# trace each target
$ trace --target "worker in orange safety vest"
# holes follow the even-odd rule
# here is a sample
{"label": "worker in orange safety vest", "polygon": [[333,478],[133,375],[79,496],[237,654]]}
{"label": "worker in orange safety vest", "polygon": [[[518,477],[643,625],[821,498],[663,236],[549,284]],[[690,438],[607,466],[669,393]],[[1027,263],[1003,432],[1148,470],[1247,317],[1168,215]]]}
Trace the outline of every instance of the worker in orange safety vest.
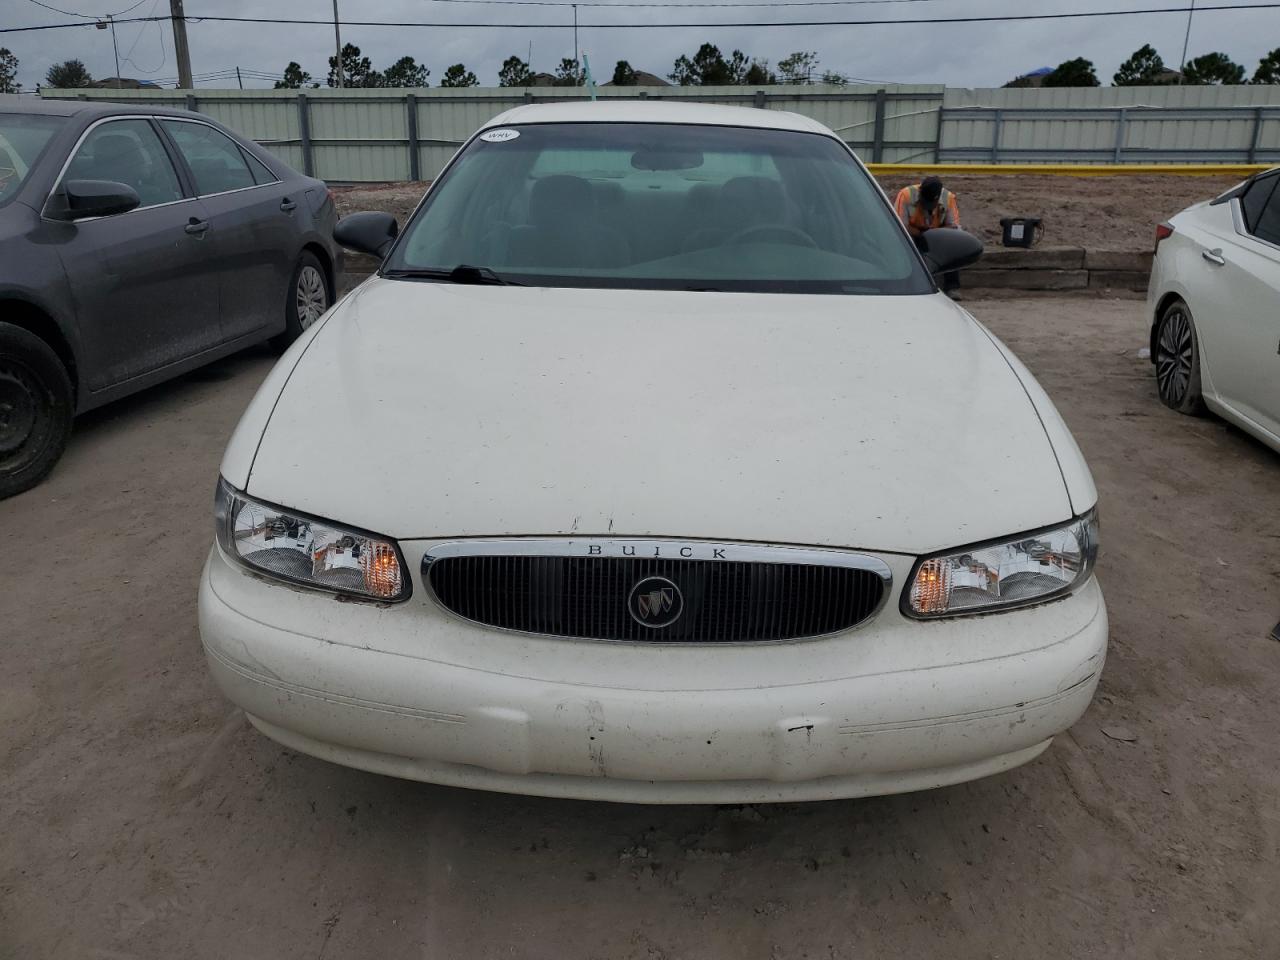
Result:
{"label": "worker in orange safety vest", "polygon": [[920,236],[928,230],[942,227],[961,228],[957,202],[954,193],[945,189],[937,176],[928,176],[918,185],[913,185],[902,188],[897,195],[895,205],[898,215],[913,237]]}
{"label": "worker in orange safety vest", "polygon": [[[939,228],[962,228],[955,194],[944,188],[940,179],[934,175],[922,179],[921,184],[904,187],[898,192],[895,202],[896,212],[919,248],[924,249],[924,237],[928,230]],[[949,293],[959,287],[958,274],[953,271],[943,275],[943,290]]]}

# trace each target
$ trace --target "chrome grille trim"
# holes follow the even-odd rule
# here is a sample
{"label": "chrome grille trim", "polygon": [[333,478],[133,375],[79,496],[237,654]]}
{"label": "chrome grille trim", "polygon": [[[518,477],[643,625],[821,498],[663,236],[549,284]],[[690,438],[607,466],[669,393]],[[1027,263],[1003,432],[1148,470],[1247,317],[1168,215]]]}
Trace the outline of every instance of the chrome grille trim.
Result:
{"label": "chrome grille trim", "polygon": [[[880,612],[892,591],[892,571],[884,561],[866,554],[830,549],[668,538],[538,537],[531,538],[461,540],[439,543],[427,549],[420,567],[425,588],[434,601],[453,615],[487,628],[530,635],[597,641],[687,645],[750,644],[798,642],[844,632],[869,622]],[[675,625],[640,636],[603,636],[604,622],[614,609],[612,602],[602,611],[576,610],[576,630],[564,632],[565,604],[591,605],[592,591],[617,590],[621,560],[637,561],[637,576],[652,574],[659,563],[677,571],[687,562],[698,627]],[[757,634],[772,629],[759,621],[762,615],[773,616],[774,629],[782,629],[785,613],[791,617],[785,636],[713,637],[716,627],[733,618],[724,616],[733,598],[704,592],[713,581],[724,587],[746,588],[753,604],[772,608],[737,613]],[[543,557],[565,561],[554,575],[562,592],[535,596],[531,579],[521,601],[507,595],[486,597],[481,604],[475,592],[496,579],[511,583],[537,574],[529,570],[529,562]],[[810,599],[827,584],[841,592],[836,595],[849,613],[848,622],[833,623],[831,610],[809,603],[807,609],[778,610],[779,605],[806,590]],[[445,602],[433,581],[433,568],[443,577],[453,565],[441,562],[461,559],[469,577],[464,587],[446,582],[444,591],[454,603]],[[583,632],[582,618],[602,617],[600,630]],[[777,573],[751,572],[754,566],[787,565]],[[773,591],[763,598],[751,585],[763,580]],[[531,629],[539,617],[544,625],[556,620],[557,629]],[[577,594],[565,588],[575,570]],[[467,588],[473,591],[466,603],[458,600]],[[729,569],[718,575],[714,569],[722,564]],[[822,596],[823,606],[836,603]],[[685,638],[692,629],[700,635]],[[630,628],[616,633],[636,633]]]}

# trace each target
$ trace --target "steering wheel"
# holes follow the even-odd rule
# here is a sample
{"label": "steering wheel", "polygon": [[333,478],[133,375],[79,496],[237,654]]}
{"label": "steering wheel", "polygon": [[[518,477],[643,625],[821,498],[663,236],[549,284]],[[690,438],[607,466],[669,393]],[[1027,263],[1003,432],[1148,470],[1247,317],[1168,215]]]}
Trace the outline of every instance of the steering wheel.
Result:
{"label": "steering wheel", "polygon": [[807,233],[797,228],[782,224],[764,224],[745,228],[735,233],[726,240],[726,244],[731,245],[746,243],[753,239],[761,239],[772,236],[786,242],[809,247],[817,247],[816,241]]}

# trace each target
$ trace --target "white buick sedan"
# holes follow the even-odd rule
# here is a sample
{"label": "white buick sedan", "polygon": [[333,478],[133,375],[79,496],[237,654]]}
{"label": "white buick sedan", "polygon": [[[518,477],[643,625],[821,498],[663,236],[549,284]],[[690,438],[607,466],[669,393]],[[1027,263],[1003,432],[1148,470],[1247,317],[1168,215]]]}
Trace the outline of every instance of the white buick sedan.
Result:
{"label": "white buick sedan", "polygon": [[1157,247],[1148,292],[1151,354],[1160,400],[1173,409],[1190,414],[1211,410],[1280,452],[1280,190],[1280,167],[1252,178],[1213,200],[1194,205],[1157,228]]}
{"label": "white buick sedan", "polygon": [[338,226],[342,243],[384,257],[380,269],[308,330],[272,371],[232,436],[216,490],[216,540],[200,582],[200,632],[215,681],[263,733],[296,750],[365,770],[443,784],[540,795],[662,803],[812,800],[926,789],[1001,772],[1036,757],[1087,708],[1104,664],[1108,621],[1096,577],[1096,490],[1076,444],[1046,394],[1004,345],[939,291],[931,275],[976,260],[981,245],[958,230],[933,231],[918,252],[870,175],[832,131],[806,118],[756,108],[603,102],[518,107],[490,122],[459,151],[400,233],[386,214],[355,214]]}

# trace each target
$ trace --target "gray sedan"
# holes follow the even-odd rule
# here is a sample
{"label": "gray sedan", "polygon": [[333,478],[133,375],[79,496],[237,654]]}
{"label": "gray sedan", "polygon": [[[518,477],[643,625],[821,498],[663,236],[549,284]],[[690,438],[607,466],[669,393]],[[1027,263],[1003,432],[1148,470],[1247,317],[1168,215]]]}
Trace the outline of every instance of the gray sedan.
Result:
{"label": "gray sedan", "polygon": [[0,98],[0,499],[30,488],[53,467],[66,445],[73,416],[265,339],[283,348],[332,304],[341,255],[332,238],[335,208],[324,182],[297,173],[265,151],[200,114],[148,107]]}

